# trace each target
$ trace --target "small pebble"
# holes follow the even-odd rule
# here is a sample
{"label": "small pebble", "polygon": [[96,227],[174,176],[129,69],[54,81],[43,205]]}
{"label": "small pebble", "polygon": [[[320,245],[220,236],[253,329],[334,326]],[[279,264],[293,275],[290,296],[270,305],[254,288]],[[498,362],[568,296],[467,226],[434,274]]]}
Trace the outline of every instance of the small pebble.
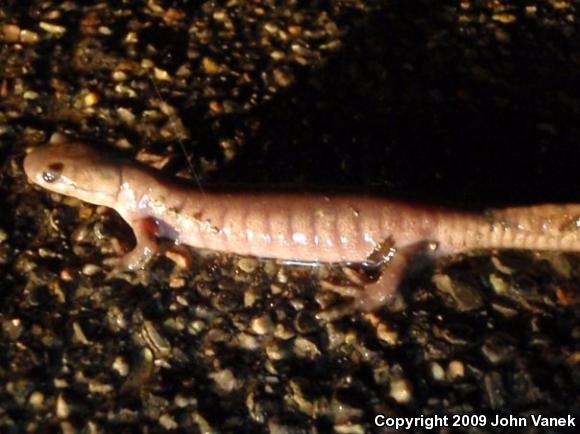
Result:
{"label": "small pebble", "polygon": [[495,273],[493,273],[489,275],[489,281],[495,292],[499,295],[503,295],[509,292],[510,287],[508,283],[499,275]]}
{"label": "small pebble", "polygon": [[478,309],[483,306],[483,298],[480,292],[475,287],[462,283],[453,281],[447,274],[436,274],[431,278],[439,291],[450,296],[458,309],[462,311],[470,311]]}
{"label": "small pebble", "polygon": [[277,341],[272,341],[267,344],[266,349],[266,353],[269,359],[275,361],[281,360],[287,357],[289,353],[286,347],[281,342]]}
{"label": "small pebble", "polygon": [[321,352],[317,345],[312,341],[301,336],[298,336],[294,342],[294,351],[297,356],[303,358],[310,359],[312,360],[321,356]]}
{"label": "small pebble", "polygon": [[87,345],[91,343],[90,342],[87,338],[79,323],[75,321],[75,322],[72,323],[73,331],[73,341],[77,343],[79,343],[83,345]]}
{"label": "small pebble", "polygon": [[78,432],[77,431],[71,422],[67,421],[63,421],[58,425],[60,426],[60,430],[62,434],[75,434]]}
{"label": "small pebble", "polygon": [[94,393],[106,395],[111,393],[114,389],[114,387],[110,384],[104,384],[94,380],[89,381],[89,392]]}
{"label": "small pebble", "polygon": [[35,392],[32,392],[29,398],[29,404],[33,407],[38,410],[39,409],[43,406],[44,402],[44,395],[42,392],[38,391],[33,391]]}
{"label": "small pebble", "polygon": [[162,69],[158,68],[154,68],[154,77],[158,80],[163,81],[167,81],[171,80],[171,78],[168,72]]}
{"label": "small pebble", "polygon": [[176,430],[179,426],[173,417],[167,414],[163,414],[159,419],[159,424],[166,430]]}
{"label": "small pebble", "polygon": [[66,379],[60,378],[56,377],[58,378],[54,378],[53,383],[55,388],[61,389],[68,388],[69,386],[69,384]]}
{"label": "small pebble", "polygon": [[504,24],[509,24],[514,22],[518,19],[515,15],[506,13],[497,13],[499,14],[494,14],[492,17],[493,20]]}
{"label": "small pebble", "polygon": [[294,81],[294,76],[291,71],[287,69],[278,68],[273,71],[273,76],[276,83],[281,87],[287,87],[291,85]]}
{"label": "small pebble", "polygon": [[186,282],[185,278],[176,276],[175,276],[170,279],[169,283],[169,287],[173,289],[177,289],[185,287],[186,283]]}
{"label": "small pebble", "polygon": [[188,251],[183,248],[177,248],[181,246],[173,246],[165,252],[165,256],[177,265],[178,268],[182,269],[186,269],[190,268],[191,264],[191,257]]}
{"label": "small pebble", "polygon": [[244,307],[249,307],[253,306],[255,302],[259,299],[259,296],[256,291],[252,289],[247,289],[249,290],[244,291]]}
{"label": "small pebble", "polygon": [[219,74],[221,71],[221,67],[212,59],[208,57],[204,57],[202,60],[202,66],[204,70],[207,74],[214,75]]}
{"label": "small pebble", "polygon": [[47,32],[52,34],[59,35],[59,36],[65,33],[66,32],[66,28],[62,26],[57,25],[45,22],[40,22],[39,27]]}
{"label": "small pebble", "polygon": [[94,106],[95,105],[99,102],[99,96],[97,93],[93,92],[88,92],[84,97],[83,101],[85,106],[90,107]]}
{"label": "small pebble", "polygon": [[449,363],[447,370],[447,375],[448,379],[452,381],[460,378],[464,377],[465,373],[465,367],[464,363],[458,360],[454,360]]}
{"label": "small pebble", "polygon": [[120,120],[126,124],[128,125],[132,125],[136,122],[136,117],[129,108],[119,107],[117,110],[117,116],[118,114]]}
{"label": "small pebble", "polygon": [[6,24],[2,26],[2,35],[5,42],[13,43],[18,42],[19,42],[20,38],[20,28],[18,25],[12,24]]}
{"label": "small pebble", "polygon": [[39,96],[40,95],[36,92],[32,91],[25,91],[23,95],[23,98],[26,100],[34,100],[38,98]]}
{"label": "small pebble", "polygon": [[201,332],[207,328],[206,324],[202,321],[201,320],[197,320],[189,323],[187,329],[190,334],[195,335]]}
{"label": "small pebble", "polygon": [[209,377],[214,381],[219,392],[224,393],[230,393],[236,389],[240,386],[240,381],[234,376],[233,372],[229,369],[223,369],[223,370],[209,374]]}
{"label": "small pebble", "polygon": [[251,327],[252,331],[258,335],[263,335],[272,333],[273,328],[273,324],[271,319],[269,315],[262,315],[251,320]]}
{"label": "small pebble", "polygon": [[124,71],[113,71],[112,76],[113,80],[115,81],[119,81],[119,82],[127,80],[128,76],[127,75]]}
{"label": "small pebble", "polygon": [[127,362],[124,357],[120,356],[117,356],[114,361],[112,365],[112,367],[120,376],[124,377],[128,375],[129,371],[129,366]]}
{"label": "small pebble", "polygon": [[239,260],[237,265],[240,269],[246,273],[251,273],[256,270],[259,264],[259,262],[257,259],[248,257],[244,257]]}
{"label": "small pebble", "polygon": [[184,408],[190,405],[195,404],[196,400],[195,398],[187,397],[180,393],[178,393],[174,398],[174,402],[176,406],[180,408]]}
{"label": "small pebble", "polygon": [[400,378],[392,381],[390,387],[390,395],[397,403],[401,404],[405,404],[409,402],[412,398],[412,386],[410,382],[406,379]]}
{"label": "small pebble", "polygon": [[398,335],[397,331],[391,328],[387,323],[381,322],[377,328],[377,337],[384,342],[390,345],[396,345],[398,342]]}
{"label": "small pebble", "polygon": [[2,323],[2,327],[3,335],[7,338],[13,341],[18,340],[22,333],[23,329],[22,321],[18,318],[11,319],[5,319]]}
{"label": "small pebble", "polygon": [[283,340],[287,340],[292,338],[295,337],[295,333],[292,329],[288,327],[283,324],[280,323],[275,325],[274,336],[278,338]]}
{"label": "small pebble", "polygon": [[285,270],[281,268],[278,272],[276,277],[278,282],[283,284],[288,282],[288,276],[286,270]]}
{"label": "small pebble", "polygon": [[20,40],[22,43],[29,44],[33,44],[39,41],[39,37],[38,34],[32,31],[24,29],[20,33]]}
{"label": "small pebble", "polygon": [[442,381],[445,377],[445,372],[443,368],[439,363],[435,362],[434,362],[432,363],[431,364],[431,374],[433,379],[437,381]]}
{"label": "small pebble", "polygon": [[240,348],[250,351],[252,351],[258,349],[260,345],[258,340],[255,336],[248,333],[242,333],[238,335],[238,337]]}
{"label": "small pebble", "polygon": [[56,406],[56,414],[59,419],[67,419],[70,415],[70,408],[67,402],[64,398],[62,394],[57,395]]}
{"label": "small pebble", "polygon": [[101,267],[95,264],[85,264],[87,265],[83,266],[82,273],[87,276],[92,276],[98,273],[102,270]]}
{"label": "small pebble", "polygon": [[108,27],[104,26],[100,26],[98,29],[98,32],[102,35],[109,36],[112,34],[112,30]]}
{"label": "small pebble", "polygon": [[363,434],[367,432],[367,431],[364,425],[358,424],[346,423],[344,424],[340,424],[334,425],[334,432],[338,434]]}

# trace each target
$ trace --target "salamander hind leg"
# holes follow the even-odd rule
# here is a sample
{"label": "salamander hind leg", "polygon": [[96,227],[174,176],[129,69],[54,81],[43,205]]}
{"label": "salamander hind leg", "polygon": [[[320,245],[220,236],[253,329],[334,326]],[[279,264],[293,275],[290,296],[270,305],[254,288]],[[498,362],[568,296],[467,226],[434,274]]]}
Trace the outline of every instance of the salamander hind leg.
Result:
{"label": "salamander hind leg", "polygon": [[[366,311],[372,311],[386,304],[393,299],[397,292],[400,283],[404,276],[411,257],[420,249],[417,245],[396,249],[393,240],[389,238],[380,244],[367,259],[363,264],[367,271],[356,270],[349,267],[343,270],[354,285],[337,285],[327,281],[321,281],[322,288],[335,292],[343,296],[354,299],[354,304],[360,309]],[[371,270],[378,270],[379,278],[370,282],[366,272]]]}

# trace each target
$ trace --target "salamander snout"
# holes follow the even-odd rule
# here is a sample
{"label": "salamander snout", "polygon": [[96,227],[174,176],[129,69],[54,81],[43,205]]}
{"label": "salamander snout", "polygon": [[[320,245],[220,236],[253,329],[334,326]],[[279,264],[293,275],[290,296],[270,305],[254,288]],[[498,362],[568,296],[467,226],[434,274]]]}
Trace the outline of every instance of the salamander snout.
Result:
{"label": "salamander snout", "polygon": [[44,186],[44,183],[51,184],[58,182],[64,169],[64,164],[58,161],[48,162],[42,158],[42,155],[34,151],[25,157],[23,164],[24,170],[29,180],[34,183]]}
{"label": "salamander snout", "polygon": [[74,197],[97,205],[113,206],[119,189],[120,179],[120,173],[119,164],[97,152],[92,148],[80,143],[68,142],[66,143],[53,143],[41,146],[31,151],[24,159],[23,167],[29,181],[51,191],[61,194]]}

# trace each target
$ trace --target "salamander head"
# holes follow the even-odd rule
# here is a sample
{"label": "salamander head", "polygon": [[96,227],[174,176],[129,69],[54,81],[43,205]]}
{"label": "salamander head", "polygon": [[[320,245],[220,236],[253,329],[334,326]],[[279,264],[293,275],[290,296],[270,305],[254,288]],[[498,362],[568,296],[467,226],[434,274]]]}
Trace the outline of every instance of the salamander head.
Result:
{"label": "salamander head", "polygon": [[53,136],[49,144],[36,148],[25,157],[23,167],[29,181],[51,191],[61,194],[74,197],[84,201],[99,205],[114,206],[121,182],[121,172],[120,165],[111,158],[103,155],[95,149],[81,143],[67,141],[60,136]]}

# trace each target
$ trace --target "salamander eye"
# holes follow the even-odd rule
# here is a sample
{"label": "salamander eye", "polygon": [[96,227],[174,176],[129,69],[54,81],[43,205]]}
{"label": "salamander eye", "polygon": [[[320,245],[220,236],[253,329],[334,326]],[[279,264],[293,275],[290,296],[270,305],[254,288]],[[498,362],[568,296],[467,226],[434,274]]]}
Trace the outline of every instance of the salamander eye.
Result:
{"label": "salamander eye", "polygon": [[48,170],[47,170],[42,173],[42,177],[44,181],[48,183],[52,183],[58,180],[64,167],[65,166],[61,163],[53,163],[48,166]]}

